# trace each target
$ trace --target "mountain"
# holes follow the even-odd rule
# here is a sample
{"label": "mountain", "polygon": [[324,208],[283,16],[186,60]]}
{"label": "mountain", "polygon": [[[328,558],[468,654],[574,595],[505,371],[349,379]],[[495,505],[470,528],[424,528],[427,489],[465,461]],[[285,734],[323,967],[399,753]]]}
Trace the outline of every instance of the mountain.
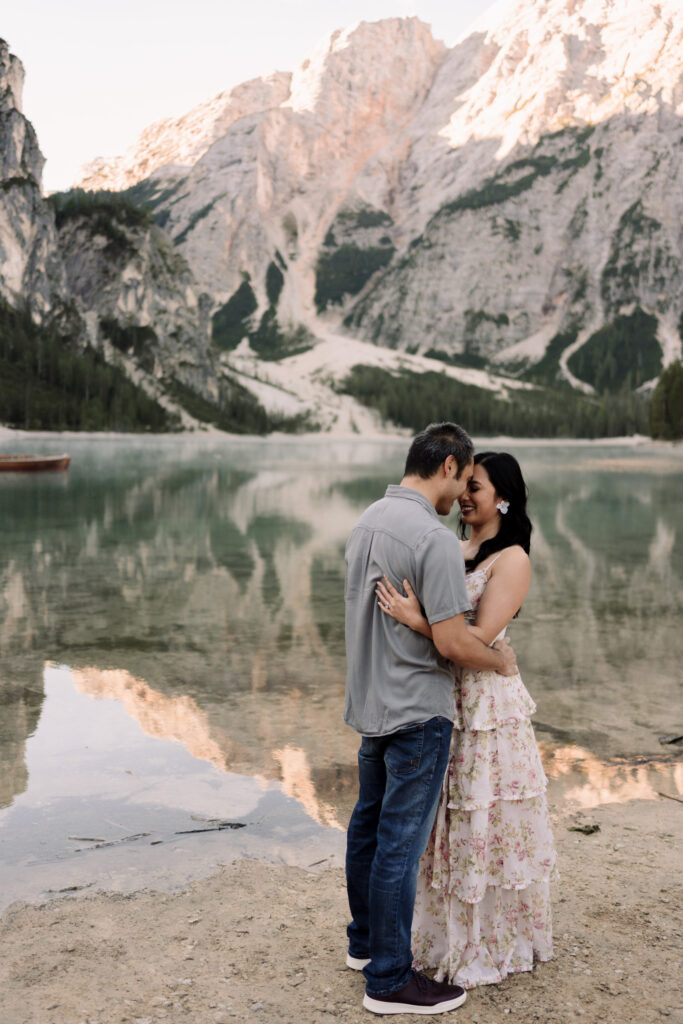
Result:
{"label": "mountain", "polygon": [[210,296],[201,292],[183,256],[147,212],[117,193],[76,192],[44,199],[41,188],[43,159],[33,127],[22,112],[23,65],[0,39],[0,421],[29,428],[130,429],[168,430],[208,423],[239,432],[261,432],[288,424],[287,417],[273,417],[229,373],[221,371],[209,331]]}
{"label": "mountain", "polygon": [[177,380],[210,400],[216,398],[218,391],[215,363],[209,346],[207,298],[199,293],[186,262],[146,212],[110,197],[95,196],[90,203],[87,195],[66,198],[55,205],[59,247],[69,292],[83,311],[92,345],[104,345],[110,360],[113,346],[124,361],[129,358],[129,373],[136,367],[157,378]]}
{"label": "mountain", "polygon": [[683,101],[683,20],[675,0],[637,0],[626,7],[607,0],[524,0],[500,4],[449,51],[416,19],[391,19],[334,33],[291,75],[248,83],[176,122],[163,122],[144,134],[125,159],[90,169],[82,184],[90,188],[125,184],[148,202],[205,289],[236,323],[224,347],[275,319],[285,334],[303,325],[316,336],[343,335],[408,352],[436,354],[465,364],[566,380],[584,392],[603,387],[605,361],[617,360],[610,387],[646,384],[681,351],[681,233],[683,194],[680,171]]}
{"label": "mountain", "polygon": [[[683,21],[679,4],[641,1],[625,6],[606,0],[553,0],[505,5],[502,21],[476,31],[449,53],[440,68],[427,101],[409,128],[409,156],[401,168],[401,222],[409,241],[350,311],[349,325],[388,344],[406,346],[428,326],[431,346],[512,366],[552,356],[572,383],[581,386],[571,372],[581,348],[601,345],[590,341],[597,331],[639,308],[652,317],[650,353],[668,360],[680,351],[683,186],[680,172],[683,102]],[[593,383],[584,364],[584,383]]]}
{"label": "mountain", "polygon": [[[616,393],[627,405],[625,428],[636,429],[634,393],[650,389],[664,366],[680,356],[683,325],[681,142],[683,138],[683,22],[677,0],[633,0],[627,7],[608,0],[517,0],[498,4],[449,50],[416,17],[359,23],[324,40],[296,70],[245,83],[178,118],[151,125],[121,159],[93,161],[84,171],[75,197],[103,192],[153,217],[139,241],[137,262],[119,257],[116,271],[100,243],[103,221],[58,230],[65,287],[86,313],[93,342],[111,356],[110,341],[132,327],[139,332],[123,342],[128,371],[158,379],[178,376],[205,401],[226,404],[225,389],[244,388],[273,415],[302,418],[327,430],[377,430],[380,415],[411,427],[434,408],[467,408],[479,430],[562,432],[567,429],[612,432],[620,428],[597,396]],[[149,272],[166,259],[168,272],[160,285]]]}
{"label": "mountain", "polygon": [[12,306],[27,305],[34,317],[40,321],[67,300],[67,288],[57,248],[54,219],[42,198],[41,181],[44,162],[33,127],[22,113],[22,96],[24,80],[23,65],[10,51],[6,43],[0,39],[0,298]]}

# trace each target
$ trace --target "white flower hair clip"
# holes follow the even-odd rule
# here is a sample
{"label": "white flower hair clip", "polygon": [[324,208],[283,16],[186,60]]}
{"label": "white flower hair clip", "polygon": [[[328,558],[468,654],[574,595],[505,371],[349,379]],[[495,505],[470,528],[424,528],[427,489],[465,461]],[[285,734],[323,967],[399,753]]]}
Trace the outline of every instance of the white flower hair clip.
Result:
{"label": "white flower hair clip", "polygon": [[508,511],[510,504],[510,502],[502,498],[496,505],[496,507],[502,515],[505,515]]}

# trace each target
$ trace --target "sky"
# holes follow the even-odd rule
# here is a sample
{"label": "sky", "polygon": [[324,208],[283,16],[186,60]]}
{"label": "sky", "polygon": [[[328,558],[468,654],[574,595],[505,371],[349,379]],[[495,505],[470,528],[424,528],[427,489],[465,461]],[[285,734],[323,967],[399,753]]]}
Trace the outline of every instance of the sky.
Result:
{"label": "sky", "polygon": [[35,127],[46,162],[42,180],[47,192],[68,189],[78,177],[79,167],[98,156],[111,157],[124,153],[146,126],[164,117],[179,116],[205,100],[244,81],[279,70],[291,72],[330,31],[364,20],[414,15],[432,26],[433,35],[451,46],[496,0],[319,0],[121,0],[17,0],[0,8],[0,35],[25,67],[23,112]]}

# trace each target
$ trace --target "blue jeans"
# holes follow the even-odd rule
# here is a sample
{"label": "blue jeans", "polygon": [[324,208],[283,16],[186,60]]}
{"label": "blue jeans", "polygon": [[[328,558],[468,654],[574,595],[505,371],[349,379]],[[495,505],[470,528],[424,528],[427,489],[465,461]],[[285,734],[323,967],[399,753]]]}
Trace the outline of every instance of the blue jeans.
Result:
{"label": "blue jeans", "polygon": [[368,995],[386,995],[399,989],[409,980],[412,964],[411,933],[419,860],[427,845],[448,760],[452,723],[445,718],[437,717],[386,736],[363,737],[358,757],[360,793],[348,827],[346,862],[347,889],[352,920],[347,930],[350,955],[360,959],[370,958],[371,962],[364,970]]}

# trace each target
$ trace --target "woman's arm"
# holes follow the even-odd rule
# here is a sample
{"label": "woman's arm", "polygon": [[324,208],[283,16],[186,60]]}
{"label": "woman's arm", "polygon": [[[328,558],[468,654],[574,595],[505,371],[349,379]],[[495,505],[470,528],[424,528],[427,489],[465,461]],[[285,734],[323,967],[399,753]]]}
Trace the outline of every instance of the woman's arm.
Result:
{"label": "woman's arm", "polygon": [[432,640],[432,629],[424,615],[419,602],[408,580],[403,580],[403,586],[407,596],[400,594],[385,575],[378,583],[375,591],[378,597],[378,603],[383,612],[389,615],[401,623]]}
{"label": "woman's arm", "polygon": [[530,559],[519,545],[505,549],[492,567],[490,576],[485,590],[477,609],[475,624],[469,629],[486,644],[490,644],[520,609],[528,592],[530,581]]}
{"label": "woman's arm", "polygon": [[[478,606],[475,624],[467,627],[471,633],[486,644],[491,644],[500,631],[510,622],[523,603],[530,585],[530,563],[528,555],[520,546],[514,546],[504,550],[493,566],[485,591]],[[383,612],[412,629],[431,639],[433,635],[431,627],[424,616],[418,600],[408,580],[402,581],[406,596],[400,594],[386,577],[377,584],[376,591],[379,605]]]}

